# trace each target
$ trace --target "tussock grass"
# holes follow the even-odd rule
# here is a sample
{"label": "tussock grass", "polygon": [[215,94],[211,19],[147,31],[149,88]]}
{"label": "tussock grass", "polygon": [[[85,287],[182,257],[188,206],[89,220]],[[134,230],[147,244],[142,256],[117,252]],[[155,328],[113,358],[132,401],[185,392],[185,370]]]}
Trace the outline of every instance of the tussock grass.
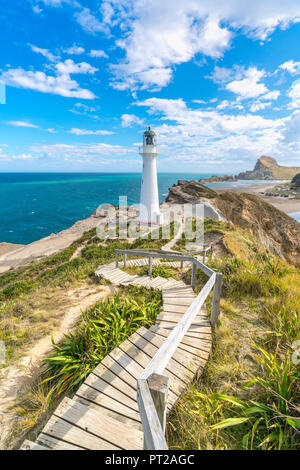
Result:
{"label": "tussock grass", "polygon": [[[299,339],[300,289],[300,276],[298,271],[281,259],[270,253],[253,238],[248,232],[230,227],[230,231],[223,227],[224,234],[232,238],[231,249],[233,256],[224,258],[214,258],[211,263],[212,268],[223,273],[223,297],[219,322],[215,329],[212,355],[200,380],[192,384],[176,405],[170,416],[168,427],[168,441],[171,448],[180,449],[220,449],[224,450],[237,449],[300,449],[299,431],[300,425],[299,410],[299,367],[291,360],[293,341]],[[204,281],[200,274],[197,281],[199,289]]]}

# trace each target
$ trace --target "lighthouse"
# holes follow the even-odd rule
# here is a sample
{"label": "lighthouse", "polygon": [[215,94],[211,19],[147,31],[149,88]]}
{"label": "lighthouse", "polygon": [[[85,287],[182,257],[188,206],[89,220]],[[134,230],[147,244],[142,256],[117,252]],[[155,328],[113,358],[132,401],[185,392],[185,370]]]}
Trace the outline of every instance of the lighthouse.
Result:
{"label": "lighthouse", "polygon": [[143,167],[140,202],[140,212],[139,219],[141,223],[154,224],[162,224],[162,215],[159,207],[158,190],[157,177],[156,158],[158,154],[156,146],[157,144],[155,132],[149,126],[143,136],[143,147],[140,147],[139,152],[143,159]]}

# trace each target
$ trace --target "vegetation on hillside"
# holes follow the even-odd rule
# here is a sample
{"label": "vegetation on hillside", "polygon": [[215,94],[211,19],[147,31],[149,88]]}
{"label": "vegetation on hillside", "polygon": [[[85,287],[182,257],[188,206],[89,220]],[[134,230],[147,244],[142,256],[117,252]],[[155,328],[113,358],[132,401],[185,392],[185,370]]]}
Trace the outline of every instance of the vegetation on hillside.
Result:
{"label": "vegetation on hillside", "polygon": [[[179,449],[296,449],[300,446],[299,433],[300,424],[299,411],[299,367],[292,358],[295,342],[299,337],[300,289],[300,276],[298,271],[279,258],[271,254],[246,231],[220,222],[209,222],[210,228],[223,228],[226,243],[231,252],[231,256],[220,258],[214,258],[210,264],[213,269],[223,273],[223,296],[220,320],[215,330],[213,351],[204,373],[198,382],[194,383],[178,402],[170,417],[168,428],[169,447]],[[198,290],[204,284],[203,276],[199,273],[197,281]]]}

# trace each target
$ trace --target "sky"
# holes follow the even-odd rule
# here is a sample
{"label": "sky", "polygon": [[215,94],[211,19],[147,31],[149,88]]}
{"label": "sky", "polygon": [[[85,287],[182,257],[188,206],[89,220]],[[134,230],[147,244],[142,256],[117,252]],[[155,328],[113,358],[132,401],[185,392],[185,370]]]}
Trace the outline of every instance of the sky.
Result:
{"label": "sky", "polygon": [[235,173],[252,168],[261,155],[274,156],[280,164],[300,166],[300,0],[290,0],[169,0],[0,0],[0,44],[0,171],[59,172],[140,172],[142,163],[138,150],[146,126],[151,125],[157,133],[159,146],[158,170],[162,172]]}

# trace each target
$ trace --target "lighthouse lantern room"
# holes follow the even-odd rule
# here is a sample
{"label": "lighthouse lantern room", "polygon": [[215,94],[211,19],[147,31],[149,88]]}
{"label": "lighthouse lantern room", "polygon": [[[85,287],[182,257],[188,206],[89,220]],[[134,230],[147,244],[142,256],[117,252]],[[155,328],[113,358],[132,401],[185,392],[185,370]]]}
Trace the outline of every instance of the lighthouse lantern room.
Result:
{"label": "lighthouse lantern room", "polygon": [[162,224],[162,215],[160,211],[159,205],[158,190],[157,177],[156,158],[158,154],[157,149],[157,141],[155,132],[149,126],[143,136],[143,147],[141,147],[139,152],[143,159],[143,167],[140,202],[140,212],[139,219],[141,223],[154,224]]}

